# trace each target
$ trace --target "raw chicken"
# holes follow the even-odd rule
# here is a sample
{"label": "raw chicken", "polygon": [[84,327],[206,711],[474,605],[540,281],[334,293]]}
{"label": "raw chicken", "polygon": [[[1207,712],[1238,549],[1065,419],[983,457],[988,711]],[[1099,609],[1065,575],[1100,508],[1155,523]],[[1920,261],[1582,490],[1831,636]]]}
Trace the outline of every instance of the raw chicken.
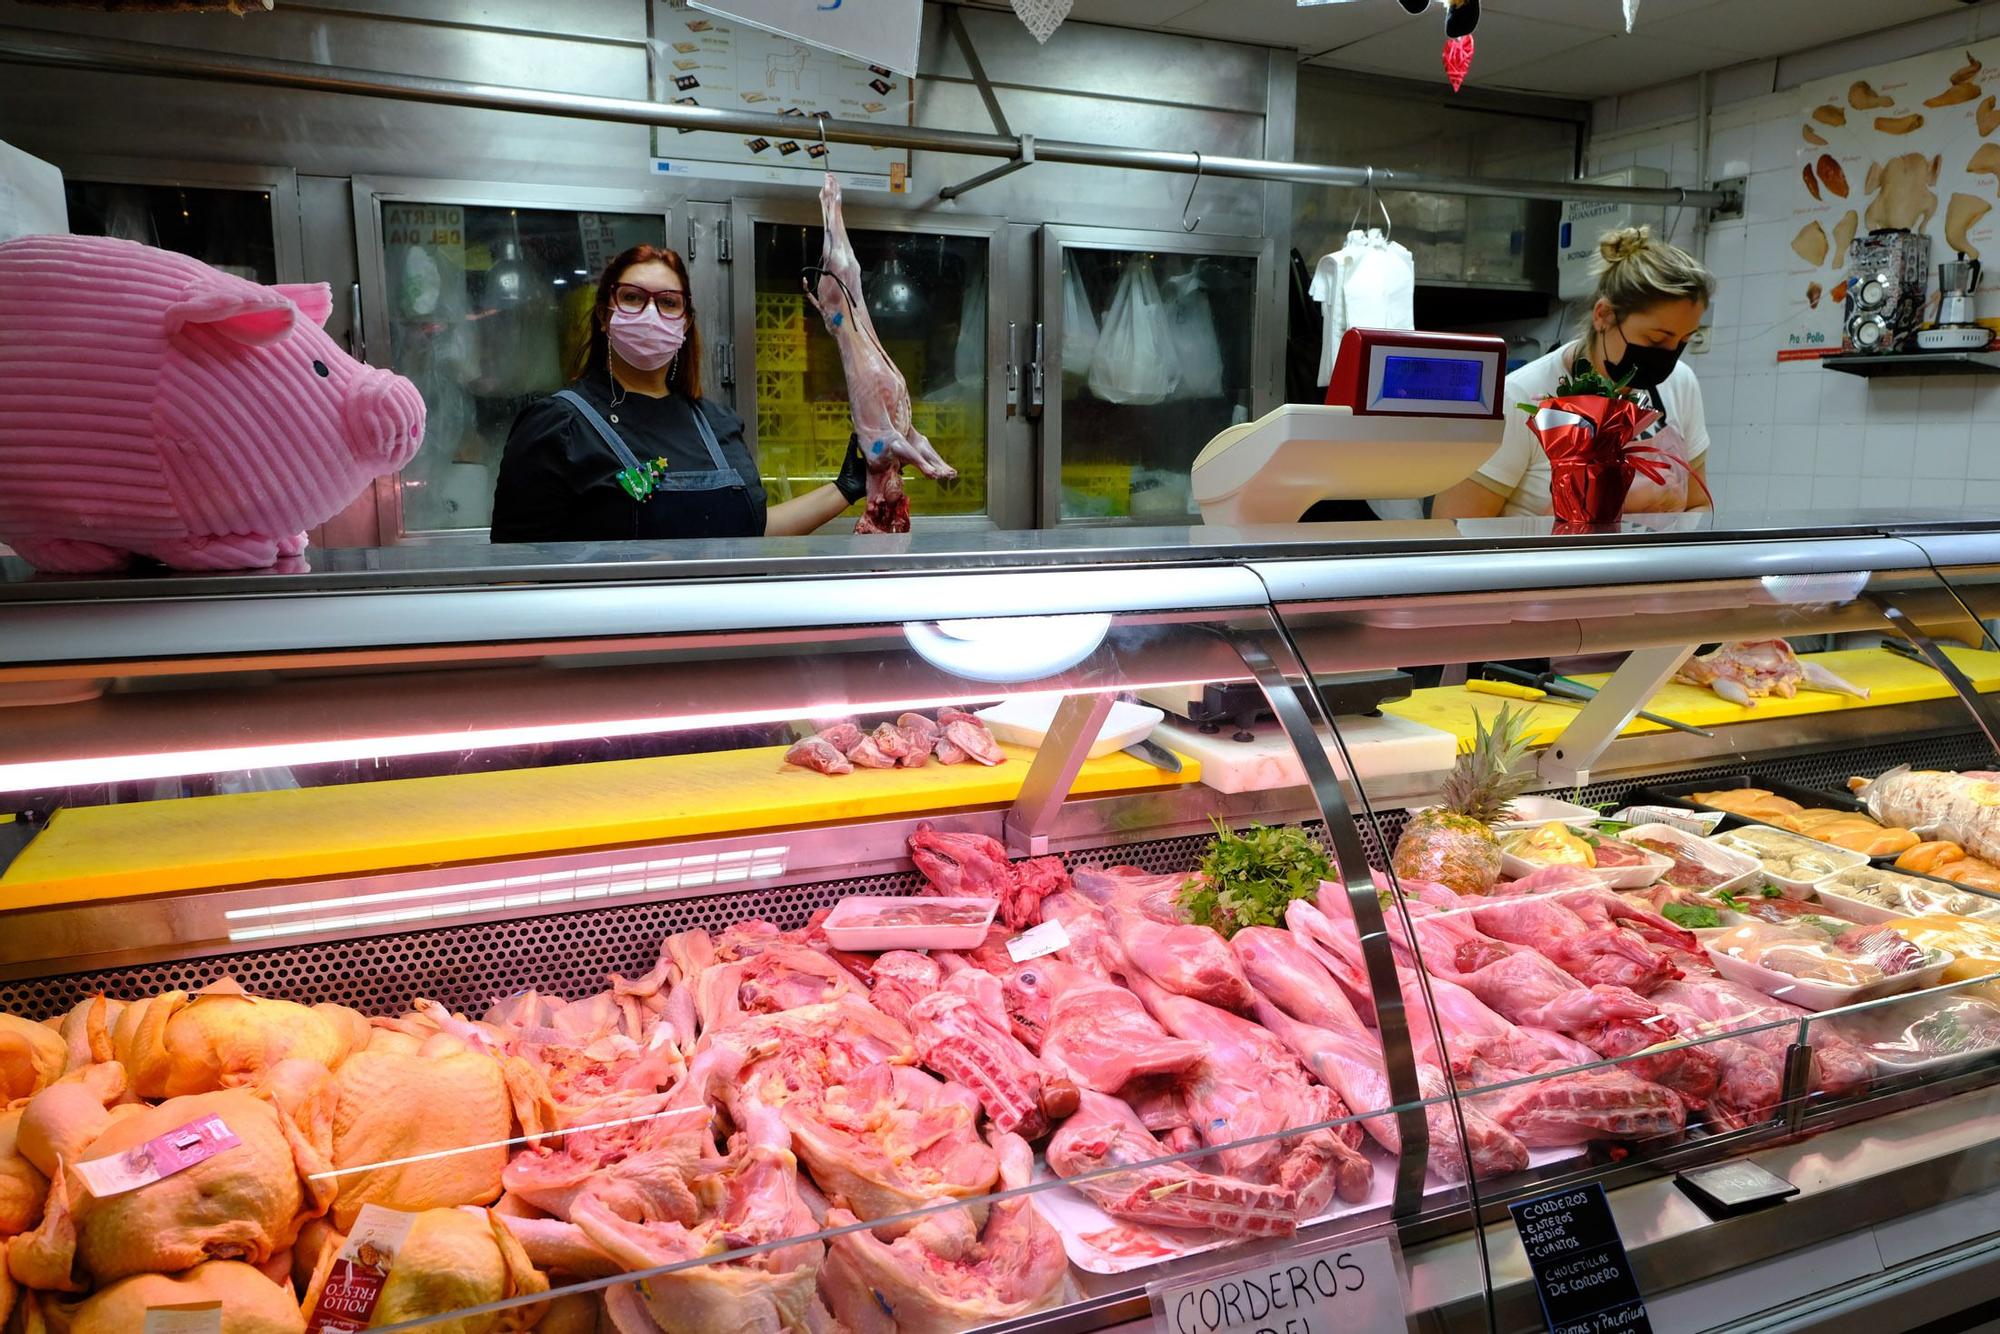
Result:
{"label": "raw chicken", "polygon": [[933,479],[949,479],[957,474],[913,426],[909,394],[903,375],[888,356],[861,299],[861,271],[843,222],[841,192],[837,180],[828,172],[821,193],[825,238],[822,266],[816,285],[808,285],[808,294],[838,346],[849,395],[855,434],[870,468],[867,504],[856,532],[904,532],[909,530],[908,502],[901,485],[900,470],[909,464]]}
{"label": "raw chicken", "polygon": [[[1200,1229],[1240,1236],[1290,1236],[1297,1228],[1297,1200],[1284,1188],[1198,1171],[1182,1162],[1160,1162],[1166,1152],[1127,1104],[1106,1094],[1084,1091],[1078,1112],[1060,1127],[1046,1151],[1050,1168],[1114,1217],[1170,1227]],[[1115,1167],[1131,1167],[1131,1171],[1103,1172]]]}
{"label": "raw chicken", "polygon": [[1706,686],[1723,699],[1747,707],[1754,707],[1754,700],[1772,695],[1790,699],[1802,688],[1868,699],[1869,690],[1849,683],[1821,665],[1801,660],[1785,640],[1725,642],[1711,653],[1690,659],[1675,674],[1674,680],[1696,686]]}
{"label": "raw chicken", "polygon": [[[1176,1036],[1207,1045],[1210,1055],[1180,1082],[1198,1136],[1216,1152],[1215,1160],[1223,1173],[1284,1187],[1293,1194],[1301,1220],[1318,1216],[1336,1194],[1350,1203],[1366,1199],[1373,1181],[1373,1165],[1361,1154],[1362,1132],[1353,1122],[1328,1128],[1321,1123],[1344,1119],[1349,1111],[1330,1088],[1312,1083],[1292,1052],[1271,1032],[1224,1010],[1168,991],[1138,976],[1132,986],[1152,1013]],[[1266,1137],[1307,1126],[1319,1127],[1293,1137],[1274,1139]]]}
{"label": "raw chicken", "polygon": [[[1367,1029],[1333,977],[1289,931],[1254,926],[1238,932],[1230,941],[1260,997],[1256,1011],[1259,1022],[1284,1041],[1322,1083],[1338,1092],[1351,1110],[1363,1111],[1394,1106],[1378,1036]],[[1436,1064],[1418,1065],[1419,1091],[1430,1102],[1424,1109],[1431,1146],[1429,1169],[1444,1182],[1464,1179],[1464,1159],[1458,1148],[1458,1124],[1462,1118],[1474,1175],[1483,1181],[1526,1169],[1528,1152],[1518,1139],[1467,1103],[1460,1106],[1458,1120],[1453,1117],[1445,1076]],[[1381,1115],[1362,1122],[1363,1129],[1393,1154],[1401,1154],[1401,1140],[1394,1117]]]}
{"label": "raw chicken", "polygon": [[[993,1203],[975,1243],[955,1253],[941,1253],[927,1246],[923,1227],[887,1244],[864,1229],[832,1238],[819,1282],[834,1315],[851,1334],[954,1334],[1009,1320],[1055,1305],[1061,1298],[1068,1267],[1061,1240],[1025,1194]],[[1019,1190],[1031,1183],[1033,1151],[1021,1138],[1005,1133],[995,1138],[1002,1190]],[[826,1225],[838,1228],[856,1220],[838,1208],[827,1215]]]}
{"label": "raw chicken", "polygon": [[[244,1088],[179,1097],[114,1120],[81,1157],[83,1162],[111,1159],[208,1116],[217,1116],[240,1143],[176,1173],[131,1190],[98,1198],[85,1189],[73,1166],[65,1175],[66,1214],[73,1210],[76,1261],[98,1284],[145,1272],[174,1273],[211,1259],[239,1259],[259,1266],[290,1247],[302,1222],[325,1211],[334,1196],[324,1145],[312,1142],[307,1129],[265,1095]],[[54,1232],[57,1199],[52,1187],[50,1215],[42,1225]],[[26,1235],[10,1242],[10,1263],[21,1278],[13,1248],[30,1239]]]}
{"label": "raw chicken", "polygon": [[306,1322],[292,1294],[254,1267],[238,1261],[219,1260],[202,1263],[178,1275],[140,1274],[118,1281],[77,1302],[53,1304],[47,1312],[50,1330],[69,1334],[131,1334],[149,1328],[148,1312],[159,1308],[219,1306],[219,1334],[303,1334]]}
{"label": "raw chicken", "polygon": [[910,1023],[910,1009],[920,1000],[938,990],[943,981],[943,969],[936,959],[909,950],[886,951],[877,957],[871,971],[872,983],[869,995],[870,1003],[886,1015],[907,1027]]}
{"label": "raw chicken", "polygon": [[[794,1098],[781,1108],[798,1154],[830,1201],[867,1220],[896,1220],[908,1212],[951,1199],[972,1199],[991,1191],[998,1169],[992,1150],[977,1134],[980,1104],[971,1092],[913,1067],[875,1064],[828,1088],[816,1098]],[[907,1220],[880,1228],[883,1235],[895,1235],[911,1226]]]}
{"label": "raw chicken", "polygon": [[941,831],[922,823],[910,840],[912,860],[929,883],[929,889],[943,895],[994,898],[1000,902],[999,919],[1015,932],[1039,922],[1042,899],[1070,888],[1070,878],[1059,857],[1041,857],[1013,863],[1000,843],[984,835]]}
{"label": "raw chicken", "polygon": [[1072,964],[1046,958],[1038,961],[1050,995],[1049,1017],[1039,1054],[1048,1065],[1064,1073],[1080,1088],[1113,1094],[1134,1078],[1151,1075],[1186,1075],[1209,1055],[1205,1044],[1176,1038],[1163,1029],[1132,992]]}
{"label": "raw chicken", "polygon": [[330,1069],[338,1066],[351,1050],[353,1029],[333,1022],[311,1008],[285,1001],[252,997],[227,978],[192,996],[176,989],[126,1006],[119,1016],[112,1036],[117,1059],[125,1066],[138,1096],[158,1099],[254,1083],[268,1066],[288,1057],[310,1060]]}
{"label": "raw chicken", "polygon": [[9,1014],[0,1013],[0,1105],[30,1096],[63,1075],[67,1060],[66,1046],[60,1033],[44,1025]]}
{"label": "raw chicken", "polygon": [[[0,1240],[31,1229],[39,1222],[49,1183],[48,1176],[18,1150],[18,1132],[24,1108],[0,1110]],[[4,1270],[4,1249],[0,1249],[0,1270]]]}
{"label": "raw chicken", "polygon": [[[813,1234],[817,1227],[800,1194],[796,1158],[782,1117],[769,1108],[746,1102],[741,1106],[743,1129],[726,1157],[712,1164],[701,1185],[707,1210],[696,1223],[623,1216],[588,1194],[576,1203],[576,1221],[590,1242],[629,1271],[647,1270],[728,1250],[761,1246]],[[636,1293],[653,1321],[665,1330],[748,1331],[804,1330],[824,1252],[822,1242],[810,1240],[732,1260],[709,1261],[639,1282]]]}
{"label": "raw chicken", "polygon": [[[832,1002],[847,996],[861,996],[863,987],[846,969],[822,952],[764,922],[753,919],[730,928],[714,941],[713,963],[696,979],[697,1005],[707,1026],[726,1025],[738,1014],[761,1014]],[[709,992],[709,1005],[703,1009],[700,997]]]}
{"label": "raw chicken", "polygon": [[[117,1060],[113,1039],[115,1024],[125,1007],[125,1002],[110,999],[100,993],[74,1005],[62,1018],[59,1028],[68,1052],[67,1068],[72,1070],[88,1064]],[[367,1021],[353,1011],[345,1011],[359,1021],[365,1031]],[[365,1045],[365,1033],[357,1045]]]}
{"label": "raw chicken", "polygon": [[[464,1309],[549,1291],[547,1278],[535,1268],[518,1240],[499,1218],[484,1209],[438,1208],[417,1213],[395,1255],[370,1321],[370,1327],[441,1318]],[[528,1303],[500,1311],[469,1315],[428,1327],[450,1330],[450,1334],[505,1334],[534,1328],[547,1308],[545,1303]],[[303,1302],[303,1310],[314,1311],[346,1239],[335,1233],[326,1239]]]}
{"label": "raw chicken", "polygon": [[335,1075],[336,1096],[332,1156],[340,1172],[332,1222],[342,1231],[350,1229],[362,1206],[371,1203],[405,1211],[491,1202],[499,1197],[515,1119],[503,1065],[487,1053],[468,1049],[456,1038],[440,1034],[414,1053],[367,1050],[349,1058]]}
{"label": "raw chicken", "polygon": [[[124,1066],[111,1062],[85,1067],[55,1082],[18,1109],[17,1152],[46,1180],[59,1174],[59,1162],[76,1162],[114,1120],[113,1108],[130,1092]],[[141,1104],[124,1102],[124,1115],[140,1110]]]}
{"label": "raw chicken", "polygon": [[1052,1075],[1011,1034],[998,977],[975,969],[964,969],[910,1008],[907,1015],[921,1061],[936,1072],[972,1090],[982,1103],[995,1129],[1004,1134],[1019,1133],[1033,1139],[1048,1132],[1053,1123],[1076,1109],[1076,1086],[1065,1076]]}

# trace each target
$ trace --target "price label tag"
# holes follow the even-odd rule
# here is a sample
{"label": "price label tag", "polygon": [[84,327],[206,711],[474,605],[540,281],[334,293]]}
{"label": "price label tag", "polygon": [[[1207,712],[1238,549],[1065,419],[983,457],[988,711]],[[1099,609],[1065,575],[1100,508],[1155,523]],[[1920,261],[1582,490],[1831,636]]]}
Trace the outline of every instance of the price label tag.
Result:
{"label": "price label tag", "polygon": [[1548,1330],[1557,1334],[1651,1334],[1650,1322],[1601,1183],[1592,1183],[1509,1206],[1533,1273]]}
{"label": "price label tag", "polygon": [[306,1322],[306,1334],[355,1334],[370,1327],[373,1314],[401,1247],[417,1216],[371,1204],[363,1206],[347,1239],[335,1259]]}
{"label": "price label tag", "polygon": [[1187,1278],[1148,1286],[1154,1329],[1164,1334],[1363,1334],[1407,1328],[1405,1289],[1398,1248],[1392,1234],[1378,1233],[1298,1247]]}
{"label": "price label tag", "polygon": [[1634,825],[1657,823],[1702,837],[1707,837],[1726,816],[1723,812],[1702,812],[1655,806],[1626,807],[1610,818]]}
{"label": "price label tag", "polygon": [[223,1307],[219,1301],[147,1308],[141,1334],[222,1334]]}
{"label": "price label tag", "polygon": [[75,1170],[92,1195],[102,1198],[133,1190],[187,1169],[241,1143],[219,1116],[209,1115],[115,1155],[78,1162]]}
{"label": "price label tag", "polygon": [[1067,947],[1070,941],[1062,922],[1051,918],[1007,941],[1007,949],[1013,962],[1020,963],[1054,953]]}

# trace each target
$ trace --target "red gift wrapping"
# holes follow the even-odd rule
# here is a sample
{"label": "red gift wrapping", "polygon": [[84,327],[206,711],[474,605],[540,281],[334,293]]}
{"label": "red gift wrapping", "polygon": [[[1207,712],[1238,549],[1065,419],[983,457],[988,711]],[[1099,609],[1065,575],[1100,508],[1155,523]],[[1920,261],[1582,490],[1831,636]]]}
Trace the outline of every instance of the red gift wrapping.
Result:
{"label": "red gift wrapping", "polygon": [[1443,61],[1449,82],[1454,92],[1460,91],[1471,67],[1475,51],[1474,37],[1469,35],[1447,40],[1443,53]]}
{"label": "red gift wrapping", "polygon": [[1530,419],[1530,426],[1550,460],[1552,513],[1562,525],[1592,525],[1616,521],[1634,476],[1642,473],[1657,482],[1663,480],[1667,467],[1679,461],[1633,442],[1658,419],[1659,413],[1627,399],[1614,399],[1596,394],[1545,398]]}

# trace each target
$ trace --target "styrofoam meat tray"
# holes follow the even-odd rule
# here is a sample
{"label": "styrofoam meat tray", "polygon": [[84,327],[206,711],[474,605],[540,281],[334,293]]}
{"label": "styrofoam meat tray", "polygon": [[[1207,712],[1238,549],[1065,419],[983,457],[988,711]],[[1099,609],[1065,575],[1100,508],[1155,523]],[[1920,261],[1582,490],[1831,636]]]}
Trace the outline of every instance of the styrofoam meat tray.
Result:
{"label": "styrofoam meat tray", "polygon": [[[1046,695],[1012,698],[975,714],[999,741],[1038,749],[1051,727],[1063,696]],[[1166,716],[1161,709],[1115,700],[1087,755],[1094,759],[1115,753],[1146,739]]]}
{"label": "styrofoam meat tray", "polygon": [[1594,821],[1600,817],[1596,810],[1547,796],[1532,795],[1515,798],[1509,805],[1508,818],[1493,825],[1494,830],[1507,831],[1534,827],[1553,821],[1569,824]]}
{"label": "styrofoam meat tray", "polygon": [[[1114,1275],[1228,1247],[1245,1239],[1204,1230],[1159,1227],[1112,1217],[1078,1191],[1065,1185],[1036,1192],[1031,1198],[1061,1238],[1068,1259],[1080,1269],[1093,1274]],[[1397,1166],[1387,1152],[1370,1140],[1362,1149],[1375,1168],[1371,1193],[1366,1200],[1350,1203],[1336,1199],[1327,1211],[1300,1224],[1301,1229],[1338,1218],[1388,1206],[1392,1201]],[[1582,1156],[1585,1151],[1580,1145],[1530,1151],[1530,1170]],[[1428,1179],[1425,1194],[1437,1194],[1454,1188]],[[1056,1180],[1038,1158],[1036,1182]]]}
{"label": "styrofoam meat tray", "polygon": [[1764,874],[1762,864],[1755,858],[1715,844],[1677,827],[1662,823],[1634,825],[1617,836],[1624,841],[1644,838],[1682,848],[1689,857],[1726,878],[1714,886],[1698,887],[1698,892],[1713,894],[1725,893],[1760,880]]}
{"label": "styrofoam meat tray", "polygon": [[997,899],[973,897],[854,895],[840,901],[821,925],[828,941],[836,949],[862,952],[935,949],[944,950],[974,949],[984,942],[999,905]]}
{"label": "styrofoam meat tray", "polygon": [[[1653,885],[1673,866],[1672,859],[1646,851],[1646,860],[1634,865],[1605,868],[1575,867],[1608,888],[1615,890],[1637,890]],[[1525,859],[1503,849],[1502,858],[1503,876],[1508,879],[1521,879],[1553,864]]]}
{"label": "styrofoam meat tray", "polygon": [[1840,848],[1794,833],[1759,824],[1747,824],[1712,836],[1711,841],[1727,849],[1762,859],[1774,847],[1782,846],[1798,854],[1809,852],[1827,856],[1834,869],[1820,876],[1801,878],[1778,874],[1765,867],[1764,879],[1780,887],[1788,897],[1801,900],[1811,899],[1819,884],[1841,871],[1867,865],[1869,860],[1864,854]]}
{"label": "styrofoam meat tray", "polygon": [[[1984,919],[2000,918],[2000,901],[1968,888],[1935,879],[1871,865],[1840,872],[1815,886],[1818,898],[1838,914],[1858,923],[1873,924],[1908,916],[1918,916],[1954,911],[1944,904],[1952,898],[1972,899],[1979,905],[1975,911],[1959,914]],[[1885,907],[1843,891],[1855,880],[1865,878],[1867,884],[1879,884],[1885,881],[1904,885],[1909,894],[1934,899],[1935,904],[1906,911]]]}
{"label": "styrofoam meat tray", "polygon": [[1955,957],[1947,952],[1934,950],[1934,959],[1923,967],[1860,986],[1842,986],[1800,978],[1737,957],[1714,947],[1712,940],[1733,927],[1697,930],[1709,958],[1722,977],[1776,999],[1819,1013],[1892,996],[1925,990],[1936,985]]}

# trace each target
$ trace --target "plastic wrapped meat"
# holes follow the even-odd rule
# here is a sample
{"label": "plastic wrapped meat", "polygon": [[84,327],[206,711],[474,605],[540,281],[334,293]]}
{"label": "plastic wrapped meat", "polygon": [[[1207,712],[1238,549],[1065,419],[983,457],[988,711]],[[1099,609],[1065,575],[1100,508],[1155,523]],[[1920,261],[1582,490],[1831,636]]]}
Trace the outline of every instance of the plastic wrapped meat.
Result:
{"label": "plastic wrapped meat", "polygon": [[1905,769],[1895,769],[1870,782],[1860,782],[1856,789],[1872,816],[1884,825],[1905,827],[1933,840],[1956,842],[1976,857],[1992,862],[2000,862],[2000,783],[1989,776]]}

